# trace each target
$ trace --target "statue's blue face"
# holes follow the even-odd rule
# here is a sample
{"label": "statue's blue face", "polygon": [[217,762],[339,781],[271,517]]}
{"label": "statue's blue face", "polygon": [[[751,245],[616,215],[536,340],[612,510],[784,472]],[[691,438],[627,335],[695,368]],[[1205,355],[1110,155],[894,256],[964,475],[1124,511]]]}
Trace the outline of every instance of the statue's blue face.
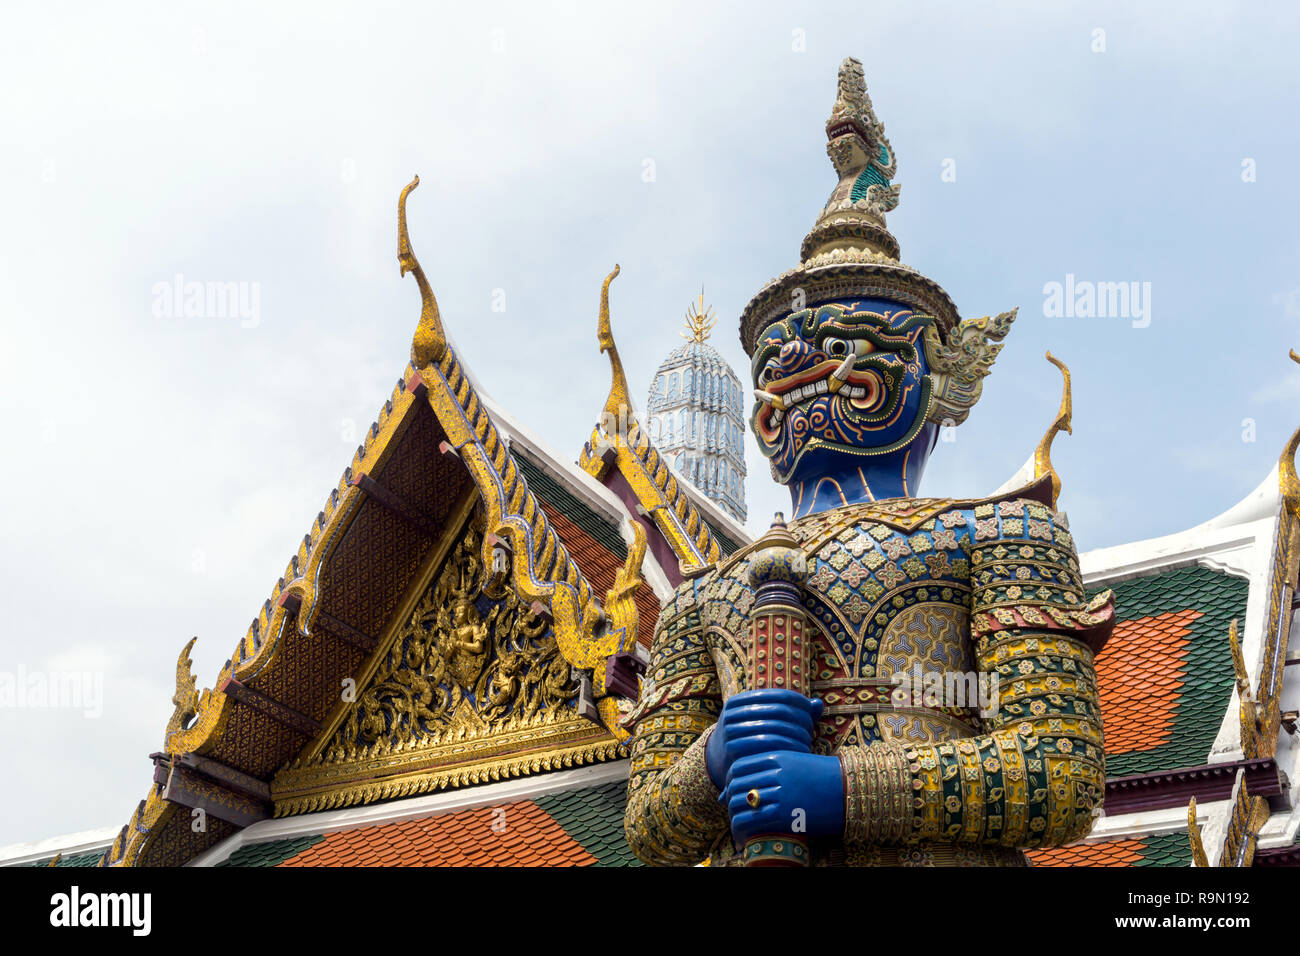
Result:
{"label": "statue's blue face", "polygon": [[881,456],[893,456],[915,442],[929,448],[935,435],[928,434],[918,443],[929,409],[932,385],[922,345],[922,334],[932,318],[883,299],[863,299],[821,304],[789,315],[760,334],[751,369],[756,389],[766,394],[755,407],[752,425],[761,450],[771,463],[774,476],[780,483],[805,482],[831,472],[842,472],[852,458],[860,468]]}

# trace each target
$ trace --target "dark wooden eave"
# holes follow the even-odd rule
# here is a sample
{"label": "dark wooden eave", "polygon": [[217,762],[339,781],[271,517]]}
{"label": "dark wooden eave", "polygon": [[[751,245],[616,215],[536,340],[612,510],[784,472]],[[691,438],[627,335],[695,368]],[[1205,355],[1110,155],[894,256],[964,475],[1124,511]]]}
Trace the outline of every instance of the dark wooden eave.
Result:
{"label": "dark wooden eave", "polygon": [[[323,610],[317,613],[314,625],[330,635],[368,654],[378,648],[379,639],[361,631]],[[296,615],[301,610],[301,598],[296,594],[287,591],[281,598],[279,603]]]}
{"label": "dark wooden eave", "polygon": [[1257,850],[1254,857],[1253,866],[1282,867],[1300,866],[1300,844],[1282,847]]}
{"label": "dark wooden eave", "polygon": [[1252,794],[1270,798],[1285,792],[1285,778],[1273,758],[1257,758],[1112,778],[1107,780],[1104,808],[1107,816],[1113,817],[1129,813],[1184,806],[1194,797],[1201,803],[1230,799],[1238,770],[1243,770],[1246,785]]}
{"label": "dark wooden eave", "polygon": [[359,488],[368,496],[397,517],[435,539],[441,532],[440,527],[411,502],[402,496],[385,487],[368,474],[361,472],[352,476],[350,483]]}
{"label": "dark wooden eave", "polygon": [[163,786],[163,798],[184,807],[202,812],[241,828],[271,817],[270,790],[266,783],[216,761],[193,754],[172,755],[153,753],[154,780]]}
{"label": "dark wooden eave", "polygon": [[231,676],[227,676],[218,689],[241,705],[245,706],[308,738],[312,738],[323,728],[320,722],[242,683]]}

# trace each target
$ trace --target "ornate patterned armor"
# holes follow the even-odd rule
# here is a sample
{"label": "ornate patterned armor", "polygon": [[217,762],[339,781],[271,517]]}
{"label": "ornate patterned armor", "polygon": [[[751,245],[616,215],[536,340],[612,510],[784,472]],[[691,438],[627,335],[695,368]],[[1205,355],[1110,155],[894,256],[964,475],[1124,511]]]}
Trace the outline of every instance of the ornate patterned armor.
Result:
{"label": "ornate patterned armor", "polygon": [[[1014,498],[1000,501],[901,500],[837,508],[795,522],[789,527],[808,557],[810,576],[804,595],[815,694],[827,704],[817,727],[814,751],[841,758],[846,798],[844,839],[812,842],[814,864],[1024,865],[1020,847],[1066,844],[1086,834],[1105,785],[1102,734],[1090,641],[1109,630],[1113,614],[1105,596],[1086,602],[1073,541],[1060,516],[1037,499]],[[631,719],[635,726],[626,832],[634,851],[647,862],[736,864],[727,817],[705,767],[705,746],[726,698],[747,688],[745,621],[754,601],[743,552],[679,588],[661,614],[641,700]]]}

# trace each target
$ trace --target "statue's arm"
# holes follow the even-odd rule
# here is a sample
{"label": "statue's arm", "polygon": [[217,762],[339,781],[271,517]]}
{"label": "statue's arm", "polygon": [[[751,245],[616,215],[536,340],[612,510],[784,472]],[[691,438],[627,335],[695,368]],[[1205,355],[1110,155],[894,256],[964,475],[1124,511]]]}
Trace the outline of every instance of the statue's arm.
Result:
{"label": "statue's arm", "polygon": [[896,844],[924,839],[1023,847],[1064,845],[1086,836],[1103,799],[1105,778],[1102,727],[1090,642],[1114,625],[1108,594],[1086,602],[1076,552],[1068,532],[1052,510],[1022,500],[978,509],[971,525],[972,626],[978,668],[998,690],[996,711],[984,720],[984,735],[939,744],[879,744],[840,751],[845,785],[846,840]]}
{"label": "statue's arm", "polygon": [[661,612],[640,700],[634,713],[628,798],[624,822],[627,841],[635,854],[646,863],[665,865],[689,865],[701,862],[728,831],[729,821],[706,767],[706,746],[722,707],[717,672],[705,641],[698,608],[680,592]]}

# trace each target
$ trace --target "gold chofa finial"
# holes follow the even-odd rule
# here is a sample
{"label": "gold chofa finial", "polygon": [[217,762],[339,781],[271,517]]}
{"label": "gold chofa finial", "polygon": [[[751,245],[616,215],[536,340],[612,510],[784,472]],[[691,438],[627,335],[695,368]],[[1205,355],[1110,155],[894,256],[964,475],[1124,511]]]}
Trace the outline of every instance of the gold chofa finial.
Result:
{"label": "gold chofa finial", "polygon": [[[1300,447],[1300,429],[1296,429],[1284,449],[1279,461],[1279,474],[1282,494],[1288,510],[1300,519],[1300,477],[1297,473],[1296,455]],[[1292,360],[1300,365],[1300,357],[1295,350],[1290,350],[1289,355]]]}
{"label": "gold chofa finial", "polygon": [[399,257],[400,273],[403,277],[409,272],[414,274],[422,298],[422,309],[412,343],[411,352],[412,360],[418,370],[441,361],[446,351],[447,343],[435,297],[431,287],[411,247],[407,226],[406,211],[407,196],[420,182],[418,175],[402,190],[399,199]]}
{"label": "gold chofa finial", "polygon": [[687,309],[685,322],[687,330],[680,333],[682,337],[689,341],[702,343],[708,338],[717,319],[711,306],[706,310],[704,303],[704,293],[702,288],[697,303]]}
{"label": "gold chofa finial", "polygon": [[1063,378],[1063,391],[1058,415],[1040,442],[1034,453],[1035,477],[1040,478],[1046,475],[1051,475],[1052,503],[1055,508],[1061,489],[1061,479],[1050,459],[1050,453],[1053,441],[1057,434],[1062,431],[1072,434],[1072,397],[1070,372],[1067,366],[1048,351],[1045,357],[1061,371]]}
{"label": "gold chofa finial", "polygon": [[612,377],[611,388],[604,407],[607,416],[614,416],[613,421],[625,421],[631,417],[631,404],[630,393],[626,377],[612,332],[609,303],[609,289],[612,282],[620,273],[620,266],[616,263],[613,269],[607,276],[602,285],[598,317],[598,343],[600,351],[608,355],[611,367]]}

